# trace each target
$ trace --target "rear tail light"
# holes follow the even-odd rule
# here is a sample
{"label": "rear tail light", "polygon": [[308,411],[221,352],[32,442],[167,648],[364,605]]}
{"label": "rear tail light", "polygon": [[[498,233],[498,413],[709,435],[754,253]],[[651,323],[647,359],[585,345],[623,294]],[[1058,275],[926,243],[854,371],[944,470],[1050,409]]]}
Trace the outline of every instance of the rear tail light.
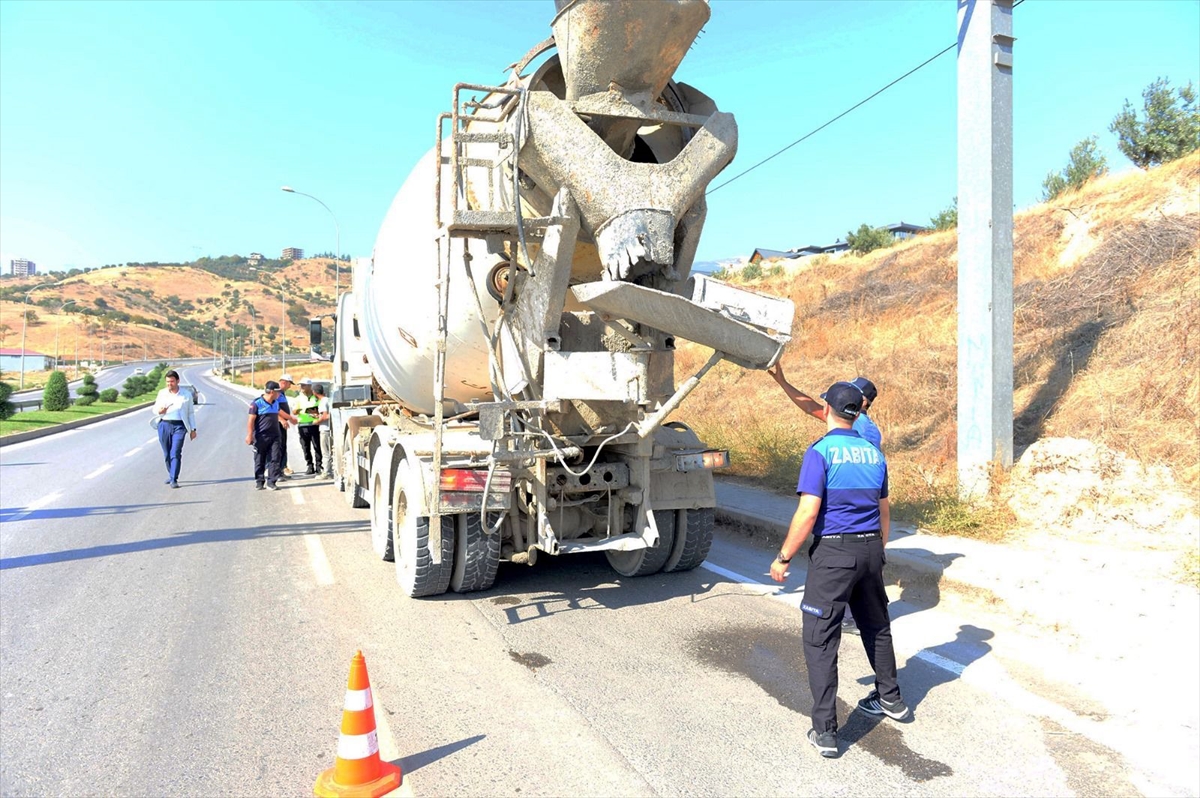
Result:
{"label": "rear tail light", "polygon": [[449,468],[441,470],[440,485],[440,490],[444,492],[484,492],[485,486],[494,492],[505,492],[511,489],[511,473],[507,471],[496,470],[492,476],[490,487],[487,482],[487,469],[457,469]]}
{"label": "rear tail light", "polygon": [[703,451],[675,455],[676,470],[680,471],[705,470],[728,467],[730,460],[728,450],[707,450]]}

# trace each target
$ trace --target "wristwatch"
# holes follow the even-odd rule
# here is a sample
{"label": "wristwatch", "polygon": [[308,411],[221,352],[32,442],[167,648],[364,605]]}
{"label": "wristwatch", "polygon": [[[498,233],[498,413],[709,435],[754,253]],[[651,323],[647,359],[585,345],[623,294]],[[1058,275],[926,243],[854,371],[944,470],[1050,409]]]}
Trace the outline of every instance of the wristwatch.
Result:
{"label": "wristwatch", "polygon": [[783,564],[786,564],[790,563],[791,557],[784,557],[782,550],[778,553],[776,560]]}

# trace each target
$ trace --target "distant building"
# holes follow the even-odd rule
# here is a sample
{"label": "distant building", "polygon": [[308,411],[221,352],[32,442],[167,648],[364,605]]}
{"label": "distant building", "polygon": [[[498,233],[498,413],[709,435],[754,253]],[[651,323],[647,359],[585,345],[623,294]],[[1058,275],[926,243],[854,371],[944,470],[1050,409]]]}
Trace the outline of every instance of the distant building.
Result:
{"label": "distant building", "polygon": [[26,259],[14,259],[10,261],[10,274],[19,277],[36,275],[37,271],[36,263]]}
{"label": "distant building", "polygon": [[[755,249],[748,263],[757,263],[763,260],[776,259],[794,259],[821,254],[836,256],[849,251],[850,245],[843,239],[839,239],[833,243],[821,246],[811,245],[782,251],[759,248]],[[906,240],[924,232],[928,232],[930,228],[923,226],[899,222],[883,226],[896,241]]]}
{"label": "distant building", "polygon": [[282,250],[281,258],[285,260],[298,260],[303,258],[304,254],[303,250],[299,248],[289,247]]}
{"label": "distant building", "polygon": [[888,225],[884,228],[892,233],[894,239],[903,240],[911,238],[921,233],[930,231],[929,227],[901,222]]}
{"label": "distant building", "polygon": [[256,265],[260,263],[264,260],[264,256],[260,253],[254,252],[249,255],[248,261],[252,265]]}
{"label": "distant building", "polygon": [[6,348],[0,350],[0,371],[22,371],[22,357],[24,357],[24,371],[38,371],[47,370],[52,367],[53,357],[48,355],[28,350]]}

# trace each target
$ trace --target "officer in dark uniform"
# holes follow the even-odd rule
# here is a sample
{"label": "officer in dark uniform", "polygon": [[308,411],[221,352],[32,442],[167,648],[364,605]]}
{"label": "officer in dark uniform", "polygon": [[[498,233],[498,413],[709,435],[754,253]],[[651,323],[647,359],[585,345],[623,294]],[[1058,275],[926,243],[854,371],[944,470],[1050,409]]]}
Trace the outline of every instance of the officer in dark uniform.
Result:
{"label": "officer in dark uniform", "polygon": [[771,578],[780,583],[787,577],[787,565],[811,534],[810,561],[802,604],[804,652],[813,697],[812,726],[807,738],[823,757],[838,755],[836,705],[841,621],[848,606],[857,620],[866,654],[876,674],[876,689],[857,704],[862,711],[901,720],[909,714],[900,694],[883,578],[884,550],[889,531],[887,464],[881,451],[851,428],[862,407],[863,394],[856,385],[839,381],[820,397],[828,402],[827,433],[807,450],[802,463],[797,491],[801,497],[780,552],[771,566]]}

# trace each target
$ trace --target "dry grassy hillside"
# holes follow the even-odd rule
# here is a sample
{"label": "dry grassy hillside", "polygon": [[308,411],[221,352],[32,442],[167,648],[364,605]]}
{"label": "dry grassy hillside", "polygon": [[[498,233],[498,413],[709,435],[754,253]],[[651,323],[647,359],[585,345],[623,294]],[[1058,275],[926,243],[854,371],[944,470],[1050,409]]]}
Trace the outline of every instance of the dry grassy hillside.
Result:
{"label": "dry grassy hillside", "polygon": [[[1200,263],[1200,153],[1154,170],[1104,178],[1016,216],[1014,247],[1015,315],[1014,394],[1016,452],[1046,437],[1084,438],[1152,466],[1166,466],[1194,497],[1200,484],[1200,434],[1196,415],[1200,399]],[[791,383],[815,397],[833,381],[866,374],[879,386],[880,396],[870,414],[883,430],[897,502],[913,511],[953,490],[956,448],[956,232],[929,234],[867,255],[784,263],[784,273],[748,283],[748,287],[793,299],[797,309],[792,341],[782,360]],[[692,424],[708,442],[734,450],[735,473],[787,490],[793,487],[801,454],[823,428],[795,408],[767,374],[721,364],[685,403],[678,417]],[[677,377],[695,372],[709,353],[690,344],[677,357]]]}
{"label": "dry grassy hillside", "polygon": [[[46,284],[46,276],[3,280],[5,290],[43,283],[31,296],[29,307],[36,312],[36,321],[26,327],[27,349],[54,355],[56,336],[62,358],[73,360],[78,347],[80,360],[153,357],[159,358],[211,355],[212,330],[234,332],[238,324],[254,332],[258,350],[277,351],[281,345],[284,310],[279,293],[282,286],[289,306],[286,334],[289,349],[307,350],[307,328],[302,318],[333,312],[334,277],[332,259],[307,259],[293,262],[279,269],[246,272],[252,279],[230,279],[193,266],[127,266],[104,268]],[[3,347],[20,348],[24,307],[19,298],[0,300],[0,330],[3,334]],[[79,313],[81,307],[109,316]],[[59,306],[71,299],[76,303],[59,311]],[[129,313],[128,322],[116,317]],[[36,304],[51,299],[51,305]]]}

